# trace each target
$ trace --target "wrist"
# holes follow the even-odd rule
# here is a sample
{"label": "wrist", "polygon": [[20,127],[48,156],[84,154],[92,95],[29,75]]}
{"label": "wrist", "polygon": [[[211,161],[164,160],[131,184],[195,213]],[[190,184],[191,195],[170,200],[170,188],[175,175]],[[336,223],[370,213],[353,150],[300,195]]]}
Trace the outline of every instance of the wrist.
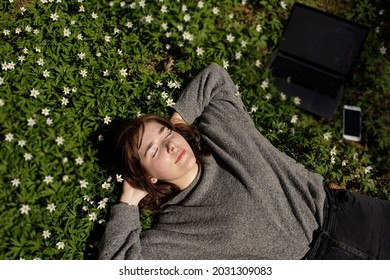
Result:
{"label": "wrist", "polygon": [[138,206],[138,205],[141,200],[141,199],[136,196],[127,194],[128,193],[123,193],[119,200],[119,203],[124,204],[136,206]]}

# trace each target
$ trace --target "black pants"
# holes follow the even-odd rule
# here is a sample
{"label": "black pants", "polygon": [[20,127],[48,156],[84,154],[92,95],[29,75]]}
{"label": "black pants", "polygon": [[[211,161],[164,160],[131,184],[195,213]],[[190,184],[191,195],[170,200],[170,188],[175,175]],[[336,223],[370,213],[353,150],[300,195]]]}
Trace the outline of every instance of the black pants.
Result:
{"label": "black pants", "polygon": [[324,210],[324,224],[322,229],[315,232],[315,236],[310,250],[306,256],[306,259],[383,259],[390,260],[390,203],[364,195],[341,190],[326,190],[327,194]]}

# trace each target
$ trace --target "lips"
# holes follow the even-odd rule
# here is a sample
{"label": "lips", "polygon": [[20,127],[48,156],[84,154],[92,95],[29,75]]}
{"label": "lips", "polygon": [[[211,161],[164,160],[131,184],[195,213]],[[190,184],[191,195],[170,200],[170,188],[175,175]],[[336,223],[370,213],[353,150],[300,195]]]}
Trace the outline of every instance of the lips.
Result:
{"label": "lips", "polygon": [[176,163],[180,161],[184,156],[186,152],[184,149],[179,153],[179,154],[175,162]]}

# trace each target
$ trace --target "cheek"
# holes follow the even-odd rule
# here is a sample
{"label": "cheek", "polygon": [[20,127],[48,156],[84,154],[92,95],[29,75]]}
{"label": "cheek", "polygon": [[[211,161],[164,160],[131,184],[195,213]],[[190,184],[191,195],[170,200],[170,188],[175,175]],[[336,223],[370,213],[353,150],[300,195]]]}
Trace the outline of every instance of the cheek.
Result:
{"label": "cheek", "polygon": [[160,177],[165,174],[170,173],[170,170],[172,170],[172,166],[169,163],[169,161],[167,157],[160,157],[151,162],[147,169],[150,175],[154,177]]}

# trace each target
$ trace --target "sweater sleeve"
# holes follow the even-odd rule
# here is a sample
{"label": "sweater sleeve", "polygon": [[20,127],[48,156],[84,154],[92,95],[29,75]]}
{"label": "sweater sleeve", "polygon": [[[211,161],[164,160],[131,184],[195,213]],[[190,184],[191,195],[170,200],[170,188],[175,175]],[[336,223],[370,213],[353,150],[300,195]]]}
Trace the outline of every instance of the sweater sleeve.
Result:
{"label": "sweater sleeve", "polygon": [[188,124],[193,124],[196,119],[202,116],[205,111],[209,106],[212,107],[216,104],[220,104],[226,109],[226,102],[230,103],[228,107],[231,109],[235,108],[237,116],[246,116],[243,113],[245,110],[241,100],[235,96],[237,90],[235,85],[228,73],[228,72],[217,64],[213,63],[198,73],[191,81],[180,96],[175,105],[174,108]]}
{"label": "sweater sleeve", "polygon": [[122,204],[111,206],[111,214],[99,246],[99,259],[142,259],[141,253],[140,234],[141,230],[138,207],[134,206],[130,206]]}

